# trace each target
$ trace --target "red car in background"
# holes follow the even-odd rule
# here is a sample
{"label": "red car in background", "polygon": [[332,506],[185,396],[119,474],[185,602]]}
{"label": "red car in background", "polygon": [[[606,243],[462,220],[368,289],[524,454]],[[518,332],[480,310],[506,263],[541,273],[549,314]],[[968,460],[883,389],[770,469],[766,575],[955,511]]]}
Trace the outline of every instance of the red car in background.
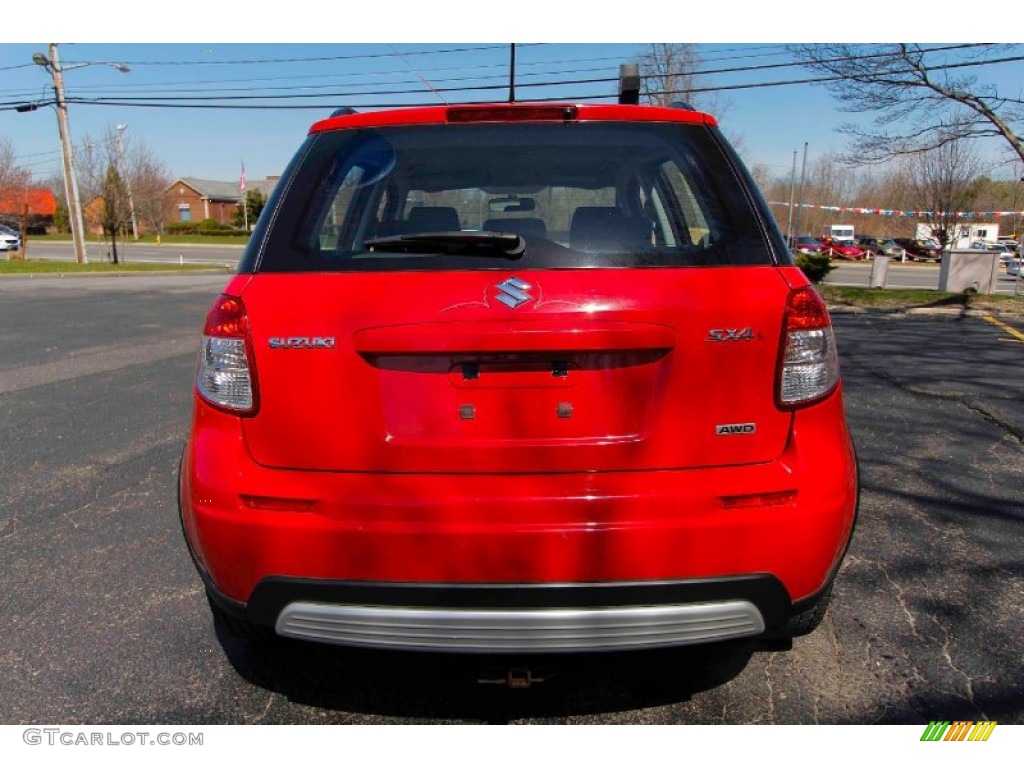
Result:
{"label": "red car in background", "polygon": [[862,248],[853,242],[837,240],[830,238],[826,238],[822,241],[821,252],[827,254],[831,257],[839,258],[849,260],[862,260],[867,258],[867,252]]}
{"label": "red car in background", "polygon": [[896,238],[895,243],[904,249],[908,258],[912,260],[931,261],[940,261],[942,257],[942,250],[934,241],[930,240],[903,238]]}
{"label": "red car in background", "polygon": [[792,242],[791,249],[796,253],[808,255],[819,254],[823,246],[820,239],[804,236],[795,238]]}
{"label": "red car in background", "polygon": [[846,419],[835,338],[826,305],[797,266],[753,181],[708,115],[680,108],[525,103],[439,106],[335,116],[314,125],[260,218],[237,271],[206,316],[195,381],[193,416],[181,467],[179,500],[183,530],[220,633],[404,650],[515,654],[655,648],[757,636],[794,637],[820,624],[853,529],[858,499],[857,461]]}

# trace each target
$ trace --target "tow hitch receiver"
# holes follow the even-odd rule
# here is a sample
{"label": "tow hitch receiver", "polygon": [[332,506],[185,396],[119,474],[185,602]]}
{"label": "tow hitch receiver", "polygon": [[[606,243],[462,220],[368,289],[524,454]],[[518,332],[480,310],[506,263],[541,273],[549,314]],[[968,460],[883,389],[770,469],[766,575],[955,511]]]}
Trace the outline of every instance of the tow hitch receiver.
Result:
{"label": "tow hitch receiver", "polygon": [[546,678],[536,676],[530,668],[509,668],[502,677],[498,669],[484,670],[478,680],[478,684],[506,685],[511,689],[527,689],[533,685],[545,682]]}

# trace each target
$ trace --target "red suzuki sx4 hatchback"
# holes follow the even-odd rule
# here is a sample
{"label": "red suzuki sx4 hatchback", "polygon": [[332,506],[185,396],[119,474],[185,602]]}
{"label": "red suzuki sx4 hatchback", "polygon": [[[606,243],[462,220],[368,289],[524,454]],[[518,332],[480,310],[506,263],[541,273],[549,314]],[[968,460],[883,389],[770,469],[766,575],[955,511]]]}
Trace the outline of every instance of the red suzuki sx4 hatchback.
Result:
{"label": "red suzuki sx4 hatchback", "polygon": [[443,106],[335,116],[315,124],[268,201],[237,272],[207,315],[196,377],[194,412],[179,479],[183,531],[220,627],[245,636],[273,635],[354,646],[475,653],[543,653],[655,648],[757,636],[789,637],[809,632],[821,621],[854,524],[858,497],[856,457],[845,419],[834,334],[825,305],[792,259],[766,205],[711,116],[686,109],[615,105],[502,104]]}

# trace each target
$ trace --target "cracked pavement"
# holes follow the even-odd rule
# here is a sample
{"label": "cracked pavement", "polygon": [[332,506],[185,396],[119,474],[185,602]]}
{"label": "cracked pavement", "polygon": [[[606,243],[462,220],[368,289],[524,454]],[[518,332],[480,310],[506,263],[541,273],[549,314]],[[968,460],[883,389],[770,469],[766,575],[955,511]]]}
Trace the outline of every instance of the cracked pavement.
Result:
{"label": "cracked pavement", "polygon": [[[749,643],[658,652],[530,659],[485,659],[347,650],[288,642],[266,649],[215,635],[202,590],[180,536],[175,499],[177,463],[188,420],[195,345],[205,311],[225,279],[198,277],[0,283],[0,554],[6,567],[0,615],[5,628],[0,667],[6,690],[0,704],[2,723],[431,723],[476,722],[583,723],[914,723],[958,719],[1024,723],[1024,659],[1019,648],[1024,619],[1024,389],[1020,374],[1024,347],[981,318],[904,316],[874,312],[836,315],[848,413],[862,465],[862,498],[857,530],[835,587],[832,609],[821,628],[784,651]],[[522,691],[476,683],[479,676],[525,663],[547,682]]]}

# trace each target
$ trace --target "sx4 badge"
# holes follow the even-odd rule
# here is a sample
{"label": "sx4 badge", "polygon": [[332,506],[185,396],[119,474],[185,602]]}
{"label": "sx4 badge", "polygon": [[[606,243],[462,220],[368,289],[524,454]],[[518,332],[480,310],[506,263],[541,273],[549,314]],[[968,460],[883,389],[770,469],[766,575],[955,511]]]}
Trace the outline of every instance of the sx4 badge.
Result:
{"label": "sx4 badge", "polygon": [[740,329],[713,329],[709,330],[706,342],[723,342],[752,341],[756,338],[752,328],[747,327]]}

